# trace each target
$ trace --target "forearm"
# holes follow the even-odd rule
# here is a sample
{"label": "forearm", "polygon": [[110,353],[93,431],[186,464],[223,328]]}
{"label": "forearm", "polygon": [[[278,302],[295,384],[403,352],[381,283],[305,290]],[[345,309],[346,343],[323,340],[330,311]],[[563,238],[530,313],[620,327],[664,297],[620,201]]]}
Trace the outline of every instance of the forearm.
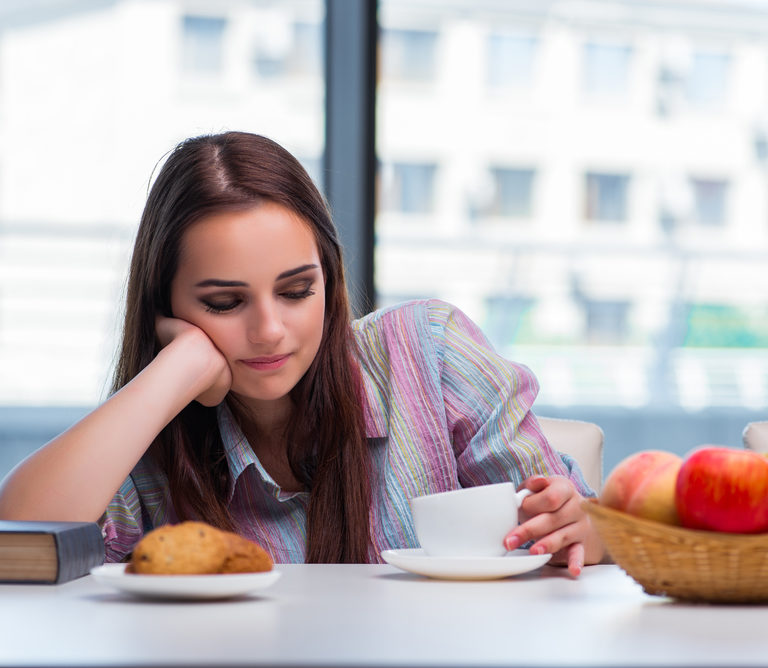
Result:
{"label": "forearm", "polygon": [[107,401],[69,429],[35,452],[12,471],[0,487],[0,519],[94,521],[101,515],[117,489],[161,430],[210,383],[211,370],[205,358],[195,354],[195,342],[180,339],[162,350],[149,366]]}

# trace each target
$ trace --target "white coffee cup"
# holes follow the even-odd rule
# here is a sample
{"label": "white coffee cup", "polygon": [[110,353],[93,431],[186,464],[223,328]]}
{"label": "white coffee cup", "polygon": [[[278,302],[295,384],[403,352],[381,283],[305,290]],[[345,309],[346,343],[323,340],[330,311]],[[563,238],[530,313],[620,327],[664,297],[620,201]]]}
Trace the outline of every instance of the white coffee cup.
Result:
{"label": "white coffee cup", "polygon": [[505,555],[507,551],[503,544],[504,536],[518,524],[518,511],[524,498],[532,493],[526,489],[516,491],[514,483],[506,482],[465,488],[411,498],[410,503],[416,534],[425,553],[430,556],[490,557]]}

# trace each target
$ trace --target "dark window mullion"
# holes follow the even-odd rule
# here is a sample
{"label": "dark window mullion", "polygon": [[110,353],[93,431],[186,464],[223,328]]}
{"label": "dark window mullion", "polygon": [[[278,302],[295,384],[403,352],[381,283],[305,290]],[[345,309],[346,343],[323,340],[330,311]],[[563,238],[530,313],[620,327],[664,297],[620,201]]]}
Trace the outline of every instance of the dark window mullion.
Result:
{"label": "dark window mullion", "polygon": [[350,295],[355,315],[361,315],[372,309],[375,303],[373,262],[374,248],[375,113],[377,33],[377,0],[326,0],[325,46],[326,102],[324,170],[324,187],[344,249]]}

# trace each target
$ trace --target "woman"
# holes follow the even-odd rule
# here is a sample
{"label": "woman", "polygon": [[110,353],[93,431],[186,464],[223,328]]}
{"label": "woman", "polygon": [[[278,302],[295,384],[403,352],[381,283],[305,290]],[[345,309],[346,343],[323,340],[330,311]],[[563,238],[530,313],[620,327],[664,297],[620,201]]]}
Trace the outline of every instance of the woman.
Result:
{"label": "woman", "polygon": [[237,531],[263,544],[277,562],[376,562],[382,549],[417,546],[407,502],[414,495],[511,479],[535,492],[522,505],[529,518],[506,537],[509,550],[533,539],[532,553],[555,552],[555,560],[577,575],[583,564],[599,561],[604,550],[578,503],[590,492],[573,461],[551,450],[530,410],[538,389],[529,370],[498,357],[476,326],[454,307],[439,301],[414,302],[383,310],[351,323],[340,246],[324,200],[297,160],[274,142],[256,135],[234,132],[186,140],[171,153],[151,189],[139,227],[130,270],[123,337],[111,398],[78,423],[25,460],[7,477],[0,491],[0,518],[101,521],[109,560],[123,560],[146,531],[162,524],[192,518]]}

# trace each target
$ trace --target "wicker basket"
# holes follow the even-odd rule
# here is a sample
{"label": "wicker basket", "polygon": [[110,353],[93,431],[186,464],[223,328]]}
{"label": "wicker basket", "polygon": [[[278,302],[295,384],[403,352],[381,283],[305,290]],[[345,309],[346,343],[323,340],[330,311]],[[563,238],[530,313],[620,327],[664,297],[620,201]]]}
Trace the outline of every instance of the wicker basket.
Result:
{"label": "wicker basket", "polygon": [[612,559],[650,594],[692,601],[719,603],[768,603],[768,534],[750,535],[691,530],[639,518],[600,505],[593,500],[583,502],[584,509],[591,517]]}

